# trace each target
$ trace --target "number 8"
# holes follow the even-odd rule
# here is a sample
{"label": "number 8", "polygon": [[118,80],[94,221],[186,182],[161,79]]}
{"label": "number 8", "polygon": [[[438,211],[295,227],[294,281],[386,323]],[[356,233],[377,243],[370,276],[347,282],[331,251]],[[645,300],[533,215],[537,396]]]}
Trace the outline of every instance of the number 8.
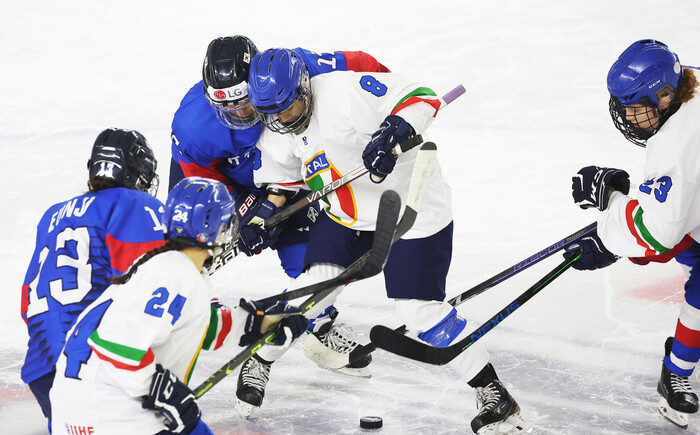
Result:
{"label": "number 8", "polygon": [[369,92],[378,97],[385,95],[387,91],[387,87],[373,77],[369,75],[363,75],[360,80],[360,84],[363,89]]}

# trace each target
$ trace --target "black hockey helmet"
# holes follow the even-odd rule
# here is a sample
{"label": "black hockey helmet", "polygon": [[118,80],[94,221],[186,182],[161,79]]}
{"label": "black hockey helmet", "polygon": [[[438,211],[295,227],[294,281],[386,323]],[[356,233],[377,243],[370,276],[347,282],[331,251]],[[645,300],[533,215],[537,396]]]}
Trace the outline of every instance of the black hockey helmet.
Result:
{"label": "black hockey helmet", "polygon": [[127,130],[111,128],[101,132],[96,139],[92,149],[92,153],[87,165],[90,179],[99,178],[111,180],[120,186],[150,193],[155,196],[158,186],[158,177],[156,173],[157,161],[145,137],[140,133],[134,130]]}
{"label": "black hockey helmet", "polygon": [[208,46],[202,69],[204,90],[207,100],[214,110],[219,120],[228,127],[234,129],[244,129],[256,124],[259,120],[253,109],[249,106],[247,81],[251,63],[258,50],[254,43],[247,37],[240,35],[215,38]]}

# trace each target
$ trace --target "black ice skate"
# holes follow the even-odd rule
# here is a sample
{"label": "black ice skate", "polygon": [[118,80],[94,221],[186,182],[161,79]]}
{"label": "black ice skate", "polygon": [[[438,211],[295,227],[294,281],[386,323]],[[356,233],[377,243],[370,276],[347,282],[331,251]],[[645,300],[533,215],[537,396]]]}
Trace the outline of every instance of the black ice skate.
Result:
{"label": "black ice skate", "polygon": [[471,421],[472,430],[479,435],[493,435],[501,433],[500,429],[503,422],[507,423],[513,427],[507,433],[513,434],[524,433],[531,433],[534,429],[522,418],[519,405],[509,393],[503,384],[498,379],[494,379],[489,384],[484,387],[475,387],[477,406],[479,411],[475,418]]}
{"label": "black ice skate", "polygon": [[354,348],[358,347],[358,343],[353,340],[353,333],[349,326],[339,323],[334,322],[337,312],[335,312],[331,321],[322,325],[318,331],[308,335],[305,340],[304,345],[304,354],[322,368],[349,375],[363,377],[367,378],[371,377],[371,373],[367,366],[372,362],[372,356],[368,354],[340,369],[333,369],[338,366],[339,359],[344,357],[347,361],[347,356]]}
{"label": "black ice skate", "polygon": [[661,376],[657,388],[658,393],[662,395],[658,409],[661,414],[668,420],[682,428],[687,428],[688,424],[688,414],[697,412],[699,408],[697,395],[693,391],[687,377],[681,376],[671,372],[664,364],[662,368]]}
{"label": "black ice skate", "polygon": [[271,364],[256,355],[252,357],[245,362],[240,371],[238,381],[236,395],[238,400],[236,402],[236,409],[245,420],[257,409],[262,405],[266,386],[268,382]]}

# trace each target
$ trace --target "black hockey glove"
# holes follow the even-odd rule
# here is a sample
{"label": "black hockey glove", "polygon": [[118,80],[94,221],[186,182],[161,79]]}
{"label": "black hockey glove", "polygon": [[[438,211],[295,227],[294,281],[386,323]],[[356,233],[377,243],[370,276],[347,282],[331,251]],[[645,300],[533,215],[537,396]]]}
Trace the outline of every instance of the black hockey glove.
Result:
{"label": "black hockey glove", "polygon": [[201,413],[192,390],[182,382],[170,371],[157,364],[151,385],[149,394],[143,401],[141,406],[145,409],[151,409],[160,412],[166,419],[166,426],[174,433],[190,433],[198,424],[201,418]]}
{"label": "black hockey glove", "polygon": [[[264,249],[275,243],[279,236],[284,225],[279,224],[267,230],[263,230],[256,222],[264,221],[275,214],[279,212],[279,208],[266,199],[261,199],[254,210],[248,212],[253,214],[248,220],[249,224],[243,224],[239,229],[239,238],[238,245],[240,250],[248,256],[251,256],[259,253]],[[254,222],[249,222],[254,218]]]}
{"label": "black hockey glove", "polygon": [[612,189],[619,191],[625,194],[629,193],[630,185],[629,174],[623,170],[612,168],[603,168],[595,166],[588,166],[579,170],[576,176],[572,177],[572,195],[576,205],[583,209],[594,207],[602,211],[608,207],[609,197]]}
{"label": "black hockey glove", "polygon": [[374,183],[380,183],[389,174],[393,171],[397,157],[392,151],[394,147],[408,139],[414,135],[412,127],[402,117],[395,115],[389,115],[382,123],[379,128],[372,136],[362,155],[364,165],[373,177],[370,177]]}
{"label": "black hockey glove", "polygon": [[276,325],[279,321],[279,327],[275,337],[269,344],[280,346],[287,347],[291,344],[292,340],[300,336],[308,327],[309,323],[307,319],[299,314],[300,310],[296,307],[283,302],[271,302],[249,301],[241,299],[238,306],[248,312],[244,327],[244,335],[240,338],[239,346],[247,346],[261,338],[267,331],[270,327]]}
{"label": "black hockey glove", "polygon": [[577,250],[581,250],[581,256],[577,261],[572,264],[573,268],[579,270],[594,270],[606,267],[617,261],[618,257],[608,251],[596,233],[590,236],[584,237],[576,243],[570,245],[565,248],[564,258],[569,259],[576,255]]}

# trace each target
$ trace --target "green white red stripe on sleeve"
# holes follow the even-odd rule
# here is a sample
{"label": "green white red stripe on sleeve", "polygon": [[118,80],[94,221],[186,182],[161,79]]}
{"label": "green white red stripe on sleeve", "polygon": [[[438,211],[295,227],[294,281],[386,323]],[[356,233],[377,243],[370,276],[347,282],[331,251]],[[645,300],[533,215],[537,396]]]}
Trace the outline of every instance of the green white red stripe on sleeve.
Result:
{"label": "green white red stripe on sleeve", "polygon": [[396,106],[391,110],[391,115],[395,115],[396,113],[410,105],[423,102],[432,106],[435,110],[432,116],[435,117],[441,105],[440,100],[432,89],[425,87],[420,87],[402,98]]}
{"label": "green white red stripe on sleeve", "polygon": [[645,249],[645,256],[650,257],[658,255],[668,251],[671,248],[668,248],[659,243],[651,234],[644,223],[643,216],[643,210],[637,200],[630,200],[626,206],[625,215],[628,228],[631,233],[635,238],[638,244]]}
{"label": "green white red stripe on sleeve", "polygon": [[141,350],[100,338],[96,330],[95,330],[88,339],[88,343],[97,356],[102,360],[109,362],[119,369],[134,371],[138,370],[154,362],[154,355],[151,349]]}

